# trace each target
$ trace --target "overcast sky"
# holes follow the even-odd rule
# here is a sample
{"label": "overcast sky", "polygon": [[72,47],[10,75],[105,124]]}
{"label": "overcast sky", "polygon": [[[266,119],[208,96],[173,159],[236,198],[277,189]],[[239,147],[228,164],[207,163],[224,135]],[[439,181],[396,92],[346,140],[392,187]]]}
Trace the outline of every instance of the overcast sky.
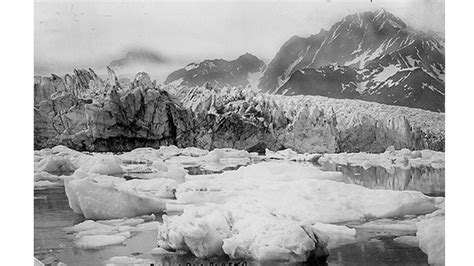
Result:
{"label": "overcast sky", "polygon": [[201,2],[185,2],[181,1],[167,2],[103,2],[97,3],[75,2],[47,2],[39,1],[35,2],[34,34],[35,64],[35,72],[40,72],[44,65],[54,65],[66,67],[79,66],[97,66],[106,64],[128,48],[143,47],[155,50],[175,63],[182,64],[196,60],[217,58],[234,59],[245,52],[249,52],[263,59],[272,59],[283,43],[293,35],[306,36],[320,32],[321,28],[328,29],[333,24],[347,15],[358,12],[377,9],[383,7],[397,16],[414,28],[425,30],[429,29],[444,33],[444,1],[428,0],[397,1],[365,0],[354,1],[316,0],[309,2],[262,1],[244,2],[229,1]]}

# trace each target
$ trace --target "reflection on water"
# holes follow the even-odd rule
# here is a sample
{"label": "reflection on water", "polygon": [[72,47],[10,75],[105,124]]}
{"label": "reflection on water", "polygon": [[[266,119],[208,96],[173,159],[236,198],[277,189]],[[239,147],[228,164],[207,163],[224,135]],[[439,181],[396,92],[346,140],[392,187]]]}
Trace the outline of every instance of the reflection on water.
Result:
{"label": "reflection on water", "polygon": [[333,171],[337,171],[342,172],[344,176],[341,182],[358,185],[373,189],[406,190],[412,190],[419,191],[430,196],[445,196],[445,168],[439,169],[428,166],[400,168],[402,167],[395,167],[387,169],[379,166],[373,166],[366,169],[360,166],[343,165],[328,163],[321,164],[322,170]]}
{"label": "reflection on water", "polygon": [[74,213],[69,207],[67,198],[64,192],[64,187],[56,187],[52,188],[44,189],[34,191],[34,255],[39,259],[50,261],[60,251],[71,245],[70,237],[64,232],[61,229],[78,223],[84,220],[83,216]]}
{"label": "reflection on water", "polygon": [[408,245],[398,243],[393,241],[393,237],[382,237],[378,238],[373,238],[367,241],[363,241],[332,249],[328,258],[328,264],[331,265],[394,265],[428,265],[427,261],[427,257],[419,248],[415,248]]}

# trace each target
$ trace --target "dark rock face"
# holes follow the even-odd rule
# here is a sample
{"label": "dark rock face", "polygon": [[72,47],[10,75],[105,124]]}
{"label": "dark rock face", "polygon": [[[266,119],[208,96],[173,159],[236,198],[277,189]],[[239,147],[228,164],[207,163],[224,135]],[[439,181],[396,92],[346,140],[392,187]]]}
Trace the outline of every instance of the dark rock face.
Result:
{"label": "dark rock face", "polygon": [[[286,42],[268,66],[259,84],[259,88],[266,92],[288,95],[318,95],[338,98],[357,99],[424,109],[444,113],[444,71],[445,67],[444,42],[436,35],[413,30],[397,17],[383,10],[375,12],[367,12],[351,15],[338,22],[328,31],[324,31],[306,38],[295,36]],[[342,68],[346,73],[340,73]]]}
{"label": "dark rock face", "polygon": [[226,86],[232,87],[237,86],[245,87],[253,82],[252,79],[252,75],[257,75],[263,71],[265,67],[265,63],[253,55],[247,53],[232,61],[228,61],[221,59],[208,60],[198,63],[190,63],[185,67],[171,73],[165,80],[165,84],[172,84],[178,86],[185,86],[189,87],[202,86],[207,83],[218,88]]}

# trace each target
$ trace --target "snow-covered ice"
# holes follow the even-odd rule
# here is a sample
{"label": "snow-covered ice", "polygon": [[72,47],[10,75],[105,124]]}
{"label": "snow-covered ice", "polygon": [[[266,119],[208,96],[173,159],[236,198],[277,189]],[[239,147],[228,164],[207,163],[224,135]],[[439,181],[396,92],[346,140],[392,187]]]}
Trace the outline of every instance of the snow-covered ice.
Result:
{"label": "snow-covered ice", "polygon": [[98,154],[89,157],[82,162],[80,167],[75,171],[94,173],[106,175],[110,175],[123,173],[123,169],[121,168],[119,159],[113,155],[109,155]]}
{"label": "snow-covered ice", "polygon": [[[112,179],[107,182],[99,182],[85,178],[73,178],[65,180],[65,188],[69,203],[74,212],[82,214],[87,218],[92,219],[109,219],[129,217],[159,212],[165,210],[165,200],[147,192],[134,190],[132,185],[128,186],[123,184],[120,187],[120,181],[117,177],[117,181]],[[118,186],[115,182],[119,183]],[[166,188],[163,190],[166,192]]]}
{"label": "snow-covered ice", "polygon": [[37,172],[41,172],[43,171],[52,174],[61,174],[73,172],[75,168],[69,159],[61,157],[62,156],[51,155],[40,160],[35,166],[35,171]]}
{"label": "snow-covered ice", "polygon": [[[397,191],[385,189],[370,189],[354,184],[345,184],[342,172],[323,171],[311,162],[357,165],[363,167],[380,166],[385,168],[430,166],[436,168],[444,168],[444,153],[427,150],[417,151],[388,149],[382,154],[359,153],[323,154],[300,154],[290,149],[275,151],[266,150],[266,154],[262,155],[234,149],[216,149],[209,151],[191,147],[185,149],[174,146],[164,146],[159,149],[141,148],[120,155],[77,152],[63,146],[35,151],[35,189],[64,184],[71,209],[90,219],[66,230],[73,233],[76,246],[87,249],[96,249],[109,245],[122,244],[137,231],[158,231],[158,246],[154,252],[163,255],[190,253],[202,258],[224,255],[237,259],[256,260],[275,260],[291,262],[305,261],[314,255],[327,255],[328,250],[358,241],[355,229],[384,230],[396,232],[394,241],[420,247],[428,255],[430,263],[444,262],[444,255],[440,250],[440,245],[444,245],[444,198],[428,197],[417,191]],[[199,175],[190,175],[186,167],[197,167],[222,173]],[[163,216],[163,222],[137,216],[163,212],[173,213]],[[442,227],[443,234],[434,235],[429,232],[435,229],[440,232]],[[74,171],[71,176],[60,175]]]}
{"label": "snow-covered ice", "polygon": [[145,216],[141,217],[127,218],[98,221],[88,220],[70,227],[64,228],[64,231],[73,234],[74,242],[76,246],[85,249],[98,249],[106,246],[120,244],[124,243],[128,239],[136,232],[143,231],[156,231],[158,228],[158,222],[154,221],[155,217],[153,216]]}
{"label": "snow-covered ice", "polygon": [[148,259],[138,258],[134,257],[120,256],[116,256],[111,258],[103,263],[107,266],[147,266],[154,265],[155,261]]}
{"label": "snow-covered ice", "polygon": [[[284,162],[264,162],[239,168],[238,170],[220,174],[193,177],[178,186],[176,195],[178,203],[185,204],[182,216],[165,216],[159,230],[158,246],[168,250],[188,250],[198,257],[208,257],[226,254],[233,258],[264,260],[272,258],[287,261],[305,261],[316,248],[334,247],[355,241],[355,230],[347,227],[334,225],[334,223],[363,220],[367,218],[383,218],[425,214],[437,210],[440,199],[432,198],[415,191],[393,191],[369,189],[359,186],[332,181],[341,175],[336,172],[321,172],[317,168],[283,161]],[[266,232],[278,232],[278,237]],[[410,223],[412,230],[415,223]]]}
{"label": "snow-covered ice", "polygon": [[416,224],[417,230],[416,237],[418,238],[419,246],[422,251],[428,255],[428,263],[436,265],[444,265],[445,261],[445,217],[444,213],[442,213],[422,220]]}
{"label": "snow-covered ice", "polygon": [[407,149],[395,150],[392,145],[391,147],[387,148],[386,152],[380,154],[364,153],[366,152],[354,153],[324,154],[318,161],[322,163],[328,162],[346,165],[347,164],[368,168],[372,166],[379,166],[388,169],[395,167],[409,167],[430,166],[434,168],[444,168],[445,162],[445,157],[444,152],[438,152],[429,150],[415,151],[411,151]]}
{"label": "snow-covered ice", "polygon": [[416,247],[419,247],[419,243],[417,237],[415,236],[401,236],[393,239],[395,242],[404,244]]}

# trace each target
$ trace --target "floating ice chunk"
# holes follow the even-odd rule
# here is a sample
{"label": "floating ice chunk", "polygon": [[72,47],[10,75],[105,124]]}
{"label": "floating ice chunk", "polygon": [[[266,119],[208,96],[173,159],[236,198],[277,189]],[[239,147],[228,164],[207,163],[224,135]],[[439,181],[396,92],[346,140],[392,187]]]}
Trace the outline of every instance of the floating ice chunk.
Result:
{"label": "floating ice chunk", "polygon": [[137,225],[132,231],[156,231],[158,230],[158,226],[162,223],[160,223],[156,221],[151,221],[153,222],[149,222]]}
{"label": "floating ice chunk", "polygon": [[77,156],[81,155],[81,152],[74,150],[62,145],[59,145],[52,148],[51,149],[51,153],[59,156],[63,156],[67,155],[72,156]]}
{"label": "floating ice chunk", "polygon": [[153,178],[155,179],[143,180],[136,179],[123,182],[117,185],[117,188],[125,190],[151,193],[157,197],[164,198],[174,198],[174,193],[177,187],[177,183],[176,180],[167,178]]}
{"label": "floating ice chunk", "polygon": [[323,242],[318,243],[318,240],[315,235],[310,226],[302,224],[296,221],[266,217],[262,218],[254,217],[249,217],[236,221],[232,228],[232,237],[223,240],[223,249],[231,258],[242,259],[251,259],[261,261],[305,262],[318,244],[325,246]]}
{"label": "floating ice chunk", "polygon": [[185,170],[182,166],[178,165],[174,165],[170,164],[171,165],[167,165],[167,171],[162,173],[163,177],[164,177],[176,180],[179,184],[180,183],[184,182],[186,174],[187,174],[187,170]]}
{"label": "floating ice chunk", "polygon": [[62,186],[62,183],[47,181],[49,180],[40,180],[42,181],[38,181],[34,182],[34,188],[37,189],[41,189],[51,187]]}
{"label": "floating ice chunk", "polygon": [[183,204],[200,204],[206,202],[223,203],[229,203],[228,208],[240,208],[247,205],[256,205],[268,210],[302,221],[333,223],[366,219],[367,217],[378,218],[384,218],[424,214],[435,211],[440,200],[426,196],[419,192],[413,191],[397,191],[370,189],[361,186],[342,183],[324,179],[337,179],[342,174],[335,172],[323,172],[314,167],[300,165],[288,163],[275,163],[267,162],[243,167],[237,170],[204,178],[193,179],[179,185],[176,194],[177,202]]}
{"label": "floating ice chunk", "polygon": [[419,247],[419,242],[417,237],[415,236],[401,236],[393,239],[395,242],[404,244],[416,247]]}
{"label": "floating ice chunk", "polygon": [[51,174],[55,174],[60,175],[66,173],[70,173],[74,171],[76,169],[69,160],[69,159],[54,155],[52,155],[42,159],[35,167],[35,171],[40,172],[42,171],[47,172]]}
{"label": "floating ice chunk", "polygon": [[105,175],[110,175],[123,173],[123,169],[121,168],[119,159],[112,155],[107,155],[97,154],[92,156],[82,161],[81,165],[77,171],[84,172],[95,173]]}
{"label": "floating ice chunk", "polygon": [[151,148],[137,148],[129,152],[127,152],[117,156],[121,161],[122,163],[127,164],[151,164],[154,160],[158,159],[160,155],[158,151],[158,150]]}
{"label": "floating ice chunk", "polygon": [[164,159],[179,155],[181,153],[181,149],[173,145],[169,146],[161,146],[159,150],[158,151],[158,155]]}
{"label": "floating ice chunk", "polygon": [[87,219],[109,219],[138,216],[162,211],[165,207],[165,202],[161,199],[154,197],[149,193],[133,191],[118,188],[116,185],[112,184],[97,183],[92,180],[84,179],[77,179],[73,178],[65,181],[65,189],[69,202],[70,207],[74,212],[83,214]]}
{"label": "floating ice chunk", "polygon": [[416,225],[417,219],[407,219],[403,220],[397,219],[391,219],[385,218],[383,219],[379,219],[367,222],[359,225],[354,225],[355,228],[379,230],[404,231],[402,232],[409,233],[415,233],[416,231]]}
{"label": "floating ice chunk", "polygon": [[99,230],[104,230],[104,229],[108,230],[112,230],[113,226],[105,224],[90,220],[87,220],[83,222],[73,226],[62,229],[67,232],[72,232],[77,233],[82,231]]}
{"label": "floating ice chunk", "polygon": [[59,176],[55,175],[49,173],[44,171],[39,171],[41,172],[35,172],[34,175],[34,181],[40,181],[44,180],[47,181],[57,181],[62,179]]}
{"label": "floating ice chunk", "polygon": [[190,250],[195,256],[203,258],[208,257],[223,255],[224,253],[222,249],[223,239],[231,236],[229,221],[230,217],[225,213],[217,209],[207,208],[198,209],[190,209],[186,211],[180,216],[163,216],[163,222],[158,229],[158,246],[168,250]]}
{"label": "floating ice chunk", "polygon": [[110,235],[87,235],[83,236],[75,242],[78,247],[85,249],[96,249],[101,248],[105,246],[119,244],[123,243],[123,242],[131,236],[131,233],[127,231],[128,232],[124,232]]}
{"label": "floating ice chunk", "polygon": [[312,161],[317,159],[322,155],[318,154],[309,154],[307,153],[303,154],[299,154],[289,148],[287,149],[274,152],[268,149],[265,150],[265,158],[268,159],[288,160],[295,161]]}
{"label": "floating ice chunk", "polygon": [[444,265],[445,261],[445,215],[437,215],[437,216],[427,219],[422,220],[416,224],[417,230],[416,236],[419,242],[419,246],[422,251],[427,254],[428,258],[428,263],[438,265]]}
{"label": "floating ice chunk", "polygon": [[105,266],[130,266],[128,265],[135,266],[147,266],[154,265],[155,261],[148,259],[138,258],[134,257],[120,256],[115,256],[104,262]]}
{"label": "floating ice chunk", "polygon": [[327,243],[327,248],[331,249],[347,244],[355,242],[356,230],[352,228],[346,226],[329,224],[320,223],[316,222],[312,226],[313,231],[315,231],[319,237]]}
{"label": "floating ice chunk", "polygon": [[146,231],[158,231],[158,222],[154,221],[148,222],[144,222],[151,217],[148,217],[143,216],[138,218],[127,218],[108,220],[97,221],[87,220],[79,224],[62,229],[67,232],[74,234],[74,240],[77,246],[88,249],[89,248],[99,248],[104,246],[117,244],[121,243],[131,236],[131,232]]}
{"label": "floating ice chunk", "polygon": [[210,152],[206,155],[205,155],[203,159],[210,162],[215,162],[219,161],[224,158],[249,158],[252,156],[247,151],[234,149],[230,148],[223,148],[221,149],[215,149]]}
{"label": "floating ice chunk", "polygon": [[156,160],[153,164],[153,168],[154,166],[158,171],[162,171],[164,172],[168,171],[168,168],[166,164],[160,159]]}
{"label": "floating ice chunk", "polygon": [[357,153],[353,153],[325,154],[319,159],[319,163],[335,163],[344,165],[348,164],[367,168],[371,166],[378,166],[386,168],[388,170],[392,170],[396,167],[410,167],[430,166],[434,168],[444,168],[445,160],[444,152],[437,152],[429,150],[416,151],[411,152],[407,149],[403,149],[399,151],[394,150],[390,146],[385,153],[377,154],[372,154],[363,152]]}
{"label": "floating ice chunk", "polygon": [[221,174],[201,176],[193,178],[184,183],[179,185],[176,194],[179,203],[190,203],[209,202],[222,203],[232,200],[233,197],[243,192],[241,191],[258,194],[259,187],[263,187],[277,181],[291,181],[301,179],[337,179],[342,177],[342,173],[338,172],[325,172],[312,165],[304,166],[300,164],[289,162],[264,162],[256,164],[242,167],[235,171],[225,172]]}
{"label": "floating ice chunk", "polygon": [[207,155],[209,152],[209,151],[193,147],[188,147],[181,151],[181,155],[194,157],[198,157]]}
{"label": "floating ice chunk", "polygon": [[166,250],[162,248],[158,247],[159,248],[153,248],[150,253],[153,255],[182,255],[187,253],[188,252],[180,251],[172,251]]}
{"label": "floating ice chunk", "polygon": [[327,243],[318,240],[317,233],[312,230],[311,226],[290,219],[275,216],[269,213],[260,213],[253,208],[228,210],[218,205],[210,205],[193,208],[186,208],[182,216],[164,216],[158,231],[158,246],[166,250],[190,250],[195,256],[204,258],[226,254],[233,258],[239,259],[266,260],[276,260],[293,262],[298,261],[305,261],[317,247],[324,249]]}

